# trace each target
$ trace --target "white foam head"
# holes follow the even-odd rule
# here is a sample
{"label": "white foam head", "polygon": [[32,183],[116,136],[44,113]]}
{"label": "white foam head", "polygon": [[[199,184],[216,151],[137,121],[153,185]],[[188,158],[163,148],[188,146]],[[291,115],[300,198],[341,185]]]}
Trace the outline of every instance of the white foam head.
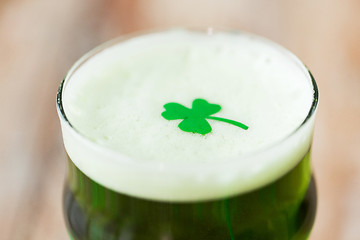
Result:
{"label": "white foam head", "polygon": [[[67,76],[62,89],[60,106],[65,110],[60,115],[65,147],[70,157],[77,167],[94,180],[118,192],[149,199],[179,201],[191,201],[218,198],[237,194],[255,189],[275,180],[293,168],[309,149],[312,135],[314,103],[314,86],[309,72],[297,58],[285,49],[267,40],[250,34],[221,32],[212,34],[183,30],[172,30],[139,36],[124,40],[112,42],[91,52],[76,63]],[[193,100],[199,98],[221,106],[221,110],[213,115],[241,122],[250,127],[246,130],[224,122],[208,119],[213,130],[205,135],[183,131],[177,126],[182,120],[166,120],[161,114],[166,103],[175,102],[190,108]]]}

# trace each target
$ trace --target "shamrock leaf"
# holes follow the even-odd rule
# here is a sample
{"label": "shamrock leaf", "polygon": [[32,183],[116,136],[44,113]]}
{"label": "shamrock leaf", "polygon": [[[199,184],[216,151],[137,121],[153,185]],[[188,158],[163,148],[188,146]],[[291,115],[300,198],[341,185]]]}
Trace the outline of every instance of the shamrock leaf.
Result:
{"label": "shamrock leaf", "polygon": [[210,132],[211,132],[212,129],[210,125],[205,118],[188,118],[186,119],[185,119],[178,125],[180,129],[186,132],[192,132],[202,134],[204,135]]}
{"label": "shamrock leaf", "polygon": [[195,99],[192,104],[192,108],[193,112],[200,115],[205,117],[216,113],[220,111],[221,110],[221,106],[217,104],[211,104],[206,101],[207,100],[199,99]]}
{"label": "shamrock leaf", "polygon": [[184,119],[187,118],[190,114],[191,116],[191,110],[187,108],[180,104],[176,103],[168,103],[164,105],[164,108],[167,110],[162,113],[162,115],[163,117],[168,120]]}
{"label": "shamrock leaf", "polygon": [[176,103],[168,103],[164,105],[165,111],[161,114],[165,119],[170,120],[174,120],[183,119],[178,126],[182,130],[186,132],[190,132],[197,133],[204,135],[212,131],[211,125],[209,123],[206,119],[216,120],[228,123],[237,126],[247,131],[248,127],[242,123],[227,119],[213,116],[210,116],[221,110],[221,106],[217,104],[209,104],[206,100],[202,99],[195,99],[192,104],[192,110],[180,104]]}

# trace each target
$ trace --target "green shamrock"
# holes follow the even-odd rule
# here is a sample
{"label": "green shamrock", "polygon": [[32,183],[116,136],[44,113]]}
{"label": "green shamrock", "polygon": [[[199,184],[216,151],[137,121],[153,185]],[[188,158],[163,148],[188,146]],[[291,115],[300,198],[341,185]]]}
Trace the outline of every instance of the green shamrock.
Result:
{"label": "green shamrock", "polygon": [[165,111],[161,114],[165,119],[170,120],[174,120],[185,119],[179,123],[178,127],[182,130],[186,132],[190,132],[197,133],[204,135],[211,132],[212,128],[206,119],[216,120],[228,123],[239,127],[247,131],[248,126],[236,121],[218,117],[210,116],[220,111],[221,110],[221,106],[217,104],[209,104],[206,100],[202,99],[195,99],[192,104],[192,110],[178,103],[168,103],[164,105]]}

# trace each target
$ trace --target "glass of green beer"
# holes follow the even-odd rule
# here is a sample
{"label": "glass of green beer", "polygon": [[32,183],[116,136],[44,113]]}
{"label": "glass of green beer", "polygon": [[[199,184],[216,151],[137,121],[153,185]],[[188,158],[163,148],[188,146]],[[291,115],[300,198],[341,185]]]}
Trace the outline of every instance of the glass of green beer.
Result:
{"label": "glass of green beer", "polygon": [[68,171],[64,193],[64,213],[70,239],[83,240],[179,240],[308,239],[315,217],[316,203],[316,193],[311,167],[310,158],[313,129],[318,100],[318,90],[312,75],[297,57],[279,45],[261,37],[248,33],[236,31],[169,29],[169,30],[130,35],[106,43],[91,51],[75,63],[61,84],[57,96],[57,105],[67,157]]}

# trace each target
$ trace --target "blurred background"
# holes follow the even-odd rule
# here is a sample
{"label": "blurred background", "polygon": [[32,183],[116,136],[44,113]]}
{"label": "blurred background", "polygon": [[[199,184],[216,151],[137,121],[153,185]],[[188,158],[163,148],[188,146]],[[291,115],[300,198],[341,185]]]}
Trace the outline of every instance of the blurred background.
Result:
{"label": "blurred background", "polygon": [[0,7],[0,146],[0,240],[67,239],[61,205],[62,187],[66,172],[65,158],[55,104],[55,97],[58,85],[70,67],[80,56],[102,42],[123,34],[139,30],[173,26],[209,26],[242,29],[262,35],[280,43],[301,58],[311,70],[317,81],[320,91],[320,105],[316,124],[313,148],[313,165],[318,187],[318,210],[311,240],[326,240],[333,239],[360,240],[360,152],[360,0],[257,0],[200,0],[196,1],[188,0],[76,0],[0,0]]}

